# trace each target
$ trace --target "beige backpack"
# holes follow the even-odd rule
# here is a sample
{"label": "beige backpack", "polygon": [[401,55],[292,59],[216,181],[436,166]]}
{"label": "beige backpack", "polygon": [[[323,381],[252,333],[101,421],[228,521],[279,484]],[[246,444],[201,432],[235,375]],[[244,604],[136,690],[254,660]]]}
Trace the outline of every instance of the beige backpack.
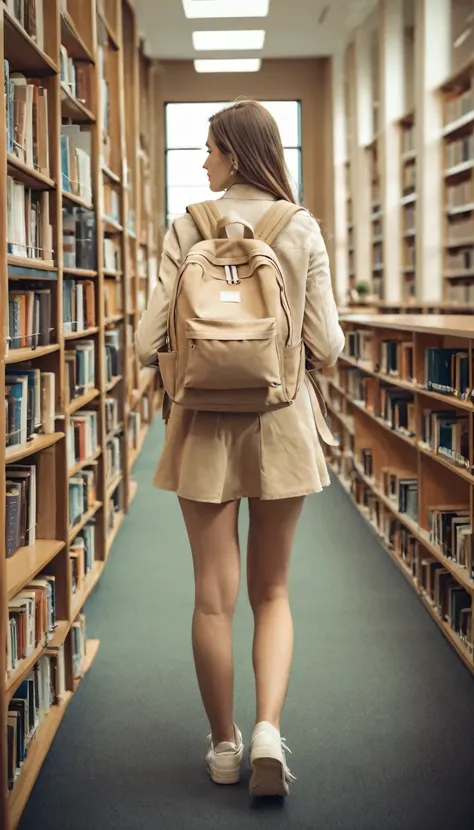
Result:
{"label": "beige backpack", "polygon": [[[173,402],[187,409],[223,412],[264,412],[291,405],[305,375],[305,354],[300,331],[294,332],[282,271],[271,245],[293,215],[304,208],[285,201],[275,203],[253,230],[249,224],[233,215],[221,217],[214,201],[189,206],[188,210],[204,239],[191,248],[178,273],[170,304],[168,328],[168,351],[159,353],[159,364],[165,390]],[[241,224],[244,230],[243,237],[228,237],[227,228],[232,224]]]}

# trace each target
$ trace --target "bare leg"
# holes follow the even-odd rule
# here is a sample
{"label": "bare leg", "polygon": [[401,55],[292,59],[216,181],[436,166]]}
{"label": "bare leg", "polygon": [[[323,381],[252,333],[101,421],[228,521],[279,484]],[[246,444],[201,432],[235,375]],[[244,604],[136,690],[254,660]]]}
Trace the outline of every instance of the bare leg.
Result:
{"label": "bare leg", "polygon": [[255,675],[257,704],[256,711],[256,724],[266,720],[280,730],[280,720],[288,686],[293,650],[293,627],[288,594],[288,579],[291,554],[297,523],[303,507],[304,497],[291,499],[271,501],[250,500],[250,525],[247,568],[249,597],[254,615],[255,627],[253,649],[253,663]]}
{"label": "bare leg", "polygon": [[220,504],[201,503],[179,499],[192,549],[195,579],[195,604],[192,628],[192,637],[195,665],[203,703],[210,723],[214,744],[224,741],[234,741],[233,712],[234,672],[232,634],[232,624],[240,583],[240,554],[238,538],[238,524],[239,502]]}

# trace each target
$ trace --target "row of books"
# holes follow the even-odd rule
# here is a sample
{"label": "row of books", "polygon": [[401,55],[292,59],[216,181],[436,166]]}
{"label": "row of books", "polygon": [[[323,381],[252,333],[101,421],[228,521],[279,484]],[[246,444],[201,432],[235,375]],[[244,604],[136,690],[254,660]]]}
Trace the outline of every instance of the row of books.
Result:
{"label": "row of books", "polygon": [[459,272],[466,271],[474,271],[474,241],[472,246],[464,248],[458,248],[455,252],[451,251],[448,254],[446,260],[446,264],[449,271],[455,271]]}
{"label": "row of books", "polygon": [[111,495],[108,503],[107,522],[107,530],[110,534],[115,528],[118,515],[123,511],[123,491],[122,482],[120,482]]}
{"label": "row of books", "polygon": [[56,626],[56,581],[54,576],[42,575],[37,578],[31,580],[26,587],[14,597],[8,601],[7,658],[7,676],[11,675],[19,665],[21,661],[31,656],[37,647],[45,646],[52,637]]}
{"label": "row of books", "polygon": [[452,283],[448,282],[447,284],[446,295],[448,302],[459,304],[474,305],[474,282],[464,282],[457,281]]}
{"label": "row of books", "polygon": [[108,396],[105,400],[105,416],[106,432],[108,435],[120,428],[119,411],[119,403],[116,397]]}
{"label": "row of books", "polygon": [[80,268],[88,270],[96,270],[97,266],[96,247],[96,216],[95,212],[80,207],[64,207],[63,212],[63,263],[65,268]]}
{"label": "row of books", "polygon": [[379,410],[376,414],[380,416],[390,427],[393,430],[411,438],[416,435],[416,411],[413,394],[408,391],[394,387],[384,386],[380,387]]}
{"label": "row of books", "polygon": [[457,244],[458,240],[474,239],[474,216],[472,213],[463,215],[461,214],[454,217],[450,217],[449,222],[448,229],[447,244]]}
{"label": "row of books", "polygon": [[474,161],[474,134],[470,134],[445,144],[445,149],[446,167],[449,168],[461,164],[465,162]]}
{"label": "row of books", "polygon": [[63,645],[58,649],[47,650],[39,659],[32,670],[16,690],[8,706],[7,731],[8,789],[12,791],[21,775],[23,766],[28,756],[33,741],[53,706],[60,703],[66,692],[65,651]]}
{"label": "row of books", "polygon": [[407,269],[410,268],[414,269],[416,266],[416,247],[414,242],[410,241],[410,243],[404,246],[403,259],[403,267]]}
{"label": "row of books", "polygon": [[121,347],[121,333],[119,329],[107,329],[105,332],[105,362],[106,382],[109,383],[116,377],[120,376],[122,372]]}
{"label": "row of books", "polygon": [[106,447],[106,460],[107,484],[110,485],[115,478],[122,472],[122,448],[123,436],[113,435],[108,437]]}
{"label": "row of books", "polygon": [[121,254],[121,248],[119,240],[113,237],[105,237],[103,246],[104,262],[104,269],[107,271],[120,271],[122,259]]}
{"label": "row of books", "polygon": [[470,519],[470,508],[469,504],[430,508],[428,512],[429,537],[431,542],[438,547],[445,556],[461,566],[468,569],[470,577],[474,578],[473,563],[471,554],[472,530]]}
{"label": "row of books", "polygon": [[54,254],[52,241],[53,237],[49,211],[49,194],[45,192],[31,191],[21,182],[16,181],[12,176],[7,176],[7,245],[8,253],[14,256],[25,258],[38,259],[53,263]]}
{"label": "row of books", "polygon": [[51,372],[43,372],[38,369],[26,369],[15,367],[7,367],[5,374],[5,400],[6,442],[7,447],[25,444],[35,433],[50,434],[54,432],[55,420],[55,375]]}
{"label": "row of books", "polygon": [[28,80],[26,76],[19,72],[10,72],[9,60],[4,60],[4,83],[6,116],[7,150],[22,162],[46,176],[50,176],[48,106],[48,92],[39,81]]}
{"label": "row of books", "polygon": [[409,233],[416,230],[416,212],[415,208],[413,204],[409,204],[404,206],[404,212],[403,210],[404,220],[404,233]]}
{"label": "row of books", "polygon": [[425,410],[423,413],[421,443],[433,452],[443,456],[455,465],[471,470],[469,439],[469,416],[452,410]]}
{"label": "row of books", "polygon": [[60,79],[62,84],[66,87],[73,97],[82,102],[86,107],[90,109],[91,99],[91,70],[88,64],[70,57],[66,47],[62,44],[60,47]]}
{"label": "row of books", "polygon": [[95,284],[93,280],[83,280],[65,279],[63,282],[63,329],[65,334],[84,331],[96,325],[95,294]]}
{"label": "row of books", "polygon": [[92,133],[78,125],[61,125],[61,155],[62,189],[88,202],[92,202]]}
{"label": "row of books", "polygon": [[52,320],[52,302],[51,289],[35,287],[22,287],[10,288],[8,294],[8,349],[14,350],[22,348],[36,348],[40,346],[45,346],[50,344],[53,331],[51,324]]}
{"label": "row of books", "polygon": [[443,394],[456,396],[464,400],[469,396],[469,358],[467,352],[454,348],[429,348],[425,349],[425,376],[424,383],[427,390]]}
{"label": "row of books", "polygon": [[348,357],[364,362],[372,362],[373,356],[373,339],[372,332],[364,329],[346,332],[346,338],[344,352]]}
{"label": "row of books", "polygon": [[474,202],[474,177],[457,184],[449,185],[446,189],[446,204],[448,209],[472,205]]}
{"label": "row of books", "polygon": [[71,529],[80,522],[84,514],[88,512],[95,504],[97,495],[96,486],[96,472],[95,468],[80,470],[76,475],[69,479],[69,524]]}
{"label": "row of books", "polygon": [[454,578],[450,572],[443,565],[440,561],[433,557],[426,556],[421,559],[421,593],[426,596],[436,610],[443,622],[448,622],[453,631],[458,634],[461,640],[466,643],[469,641],[472,622],[472,613],[471,596]]}
{"label": "row of books", "polygon": [[474,110],[474,83],[470,88],[460,94],[456,93],[453,97],[445,99],[445,124],[446,126],[466,115],[470,113]]}
{"label": "row of books", "polygon": [[72,588],[72,593],[75,594],[79,593],[84,583],[85,577],[92,572],[96,560],[95,545],[96,528],[95,521],[91,519],[77,535],[69,547],[69,552],[71,564]]}
{"label": "row of books", "polygon": [[12,16],[18,20],[28,34],[37,44],[40,49],[44,51],[44,0],[5,0],[7,9]]}
{"label": "row of books", "polygon": [[95,357],[96,343],[92,340],[71,341],[70,347],[65,352],[66,369],[65,376],[65,395],[68,402],[87,393],[87,391],[95,387],[96,371],[96,362]]}
{"label": "row of books", "polygon": [[409,470],[398,469],[387,467],[382,469],[382,488],[385,495],[392,500],[399,512],[405,514],[414,522],[418,522],[418,480],[414,474]]}
{"label": "row of books", "polygon": [[83,410],[71,416],[69,425],[66,430],[67,459],[68,467],[71,468],[77,464],[91,458],[95,454],[99,447],[98,414],[96,410]]}
{"label": "row of books", "polygon": [[104,203],[103,202],[104,215],[110,218],[117,223],[121,223],[120,195],[113,184],[106,184],[103,189],[103,193]]}
{"label": "row of books", "polygon": [[19,548],[34,545],[36,540],[37,508],[37,487],[36,464],[19,464],[6,465],[6,481],[5,530],[6,540],[5,549],[7,558],[13,556]]}

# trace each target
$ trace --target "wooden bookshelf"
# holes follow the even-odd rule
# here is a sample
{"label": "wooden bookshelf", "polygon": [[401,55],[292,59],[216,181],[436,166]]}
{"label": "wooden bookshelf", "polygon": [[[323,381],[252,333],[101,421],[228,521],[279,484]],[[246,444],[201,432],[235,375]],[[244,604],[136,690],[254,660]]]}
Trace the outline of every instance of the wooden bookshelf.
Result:
{"label": "wooden bookshelf", "polygon": [[334,369],[327,370],[319,377],[333,431],[339,440],[338,447],[328,449],[328,462],[389,553],[420,597],[424,605],[470,670],[474,671],[474,628],[472,624],[472,598],[474,594],[474,547],[472,543],[472,524],[474,520],[474,318],[469,316],[350,315],[342,320],[346,335],[345,352]]}
{"label": "wooden bookshelf", "polygon": [[400,143],[401,153],[401,265],[402,298],[406,302],[410,302],[416,299],[416,160],[415,133],[415,117],[414,112],[410,112],[401,119],[400,123],[401,139]]}
{"label": "wooden bookshelf", "polygon": [[[133,351],[133,336],[139,316],[156,281],[158,255],[156,71],[140,42],[133,4],[125,0],[48,0],[36,19],[15,20],[11,3],[0,3],[0,29],[7,69],[3,79],[12,93],[1,98],[2,118],[7,127],[0,137],[0,161],[5,173],[0,193],[0,305],[3,323],[0,350],[0,385],[9,405],[0,409],[0,507],[0,602],[5,610],[0,619],[0,681],[2,688],[0,711],[0,828],[14,830],[68,705],[98,652],[99,642],[88,638],[83,606],[102,576],[112,546],[137,489],[132,470],[155,410],[156,372],[139,370]],[[28,745],[28,753],[8,792],[7,723],[21,706],[19,685],[36,675],[45,678],[50,670],[54,697],[43,705]],[[48,624],[25,639],[24,621],[38,602],[49,609]],[[34,143],[28,143],[17,121],[19,111],[33,119],[30,95],[35,102]],[[41,394],[31,398],[31,419],[21,397],[26,391],[25,370],[34,389],[41,382]],[[17,208],[24,203],[36,212],[37,223],[23,229]],[[4,652],[15,625],[15,661]],[[36,579],[34,601],[20,597],[32,584]],[[55,585],[55,611],[52,615],[47,595]]]}
{"label": "wooden bookshelf", "polygon": [[[371,264],[372,282],[372,289],[375,297],[382,301],[384,294],[384,257],[383,234],[383,214],[381,194],[380,165],[379,158],[378,140],[377,138],[366,148],[369,159],[368,167],[370,180],[371,204],[372,260]],[[374,108],[374,117],[377,110]]]}
{"label": "wooden bookshelf", "polygon": [[443,111],[443,173],[445,185],[445,201],[442,207],[443,213],[445,246],[444,255],[444,295],[448,301],[473,306],[474,302],[474,54],[458,71],[443,84],[441,91]]}

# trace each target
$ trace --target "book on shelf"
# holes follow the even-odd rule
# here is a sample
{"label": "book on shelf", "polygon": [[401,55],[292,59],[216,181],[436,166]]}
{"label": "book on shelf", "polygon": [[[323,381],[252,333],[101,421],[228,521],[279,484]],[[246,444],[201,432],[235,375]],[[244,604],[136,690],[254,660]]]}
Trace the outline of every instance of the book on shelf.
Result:
{"label": "book on shelf", "polygon": [[472,615],[471,596],[453,577],[449,571],[445,569],[440,561],[432,557],[423,557],[421,564],[421,584],[422,592],[429,600],[436,610],[443,622],[448,622],[451,628],[465,644],[469,641],[472,621]]}
{"label": "book on shelf", "polygon": [[61,127],[61,158],[62,186],[63,190],[88,202],[92,202],[92,133],[88,130],[77,125],[63,125]]}
{"label": "book on shelf", "polygon": [[453,122],[472,112],[474,109],[474,83],[467,89],[460,94],[455,92],[445,97],[445,126],[449,125]]}
{"label": "book on shelf", "polygon": [[418,563],[419,559],[418,555],[419,547],[418,540],[411,534],[409,530],[397,522],[397,527],[395,547],[395,551],[410,569],[413,578],[416,582],[419,577]]}
{"label": "book on shelf", "polygon": [[14,692],[14,695],[8,706],[7,730],[8,789],[12,791],[22,774],[22,768],[28,756],[31,745],[39,729],[53,706],[62,700],[66,692],[65,652],[62,644],[57,650],[47,651],[41,655],[32,670]]}
{"label": "book on shelf", "polygon": [[120,280],[109,280],[104,282],[103,288],[104,306],[104,313],[105,319],[119,314],[123,314],[122,281]]}
{"label": "book on shelf", "polygon": [[468,282],[457,281],[453,282],[448,282],[446,292],[446,298],[449,303],[457,304],[474,305],[474,282],[472,281]]}
{"label": "book on shelf", "polygon": [[105,237],[103,243],[104,265],[104,269],[108,271],[121,271],[121,250],[120,243],[117,239],[110,237]]}
{"label": "book on shelf", "polygon": [[71,543],[69,547],[70,552],[80,553],[81,561],[84,567],[83,578],[92,572],[96,560],[95,545],[96,526],[94,518],[84,526]]}
{"label": "book on shelf", "polygon": [[95,351],[96,345],[93,340],[73,341],[65,352],[66,371],[65,374],[65,397],[66,401],[71,402],[74,398],[82,396],[95,386],[96,367],[95,366]]}
{"label": "book on shelf", "polygon": [[452,410],[424,410],[422,421],[422,432],[421,443],[435,453],[441,455],[454,464],[470,469],[469,426],[469,416]]}
{"label": "book on shelf", "polygon": [[447,169],[467,162],[474,162],[474,133],[469,134],[445,143],[445,161]]}
{"label": "book on shelf", "polygon": [[468,210],[474,202],[474,179],[472,178],[446,187],[446,204],[448,209],[467,207]]}
{"label": "book on shelf", "polygon": [[107,483],[109,484],[121,473],[122,465],[122,436],[113,436],[108,437],[106,448],[106,459]]}
{"label": "book on shelf", "polygon": [[109,383],[116,377],[120,376],[122,371],[121,348],[121,333],[119,329],[109,329],[105,331],[105,358],[106,380]]}
{"label": "book on shelf", "polygon": [[373,337],[372,332],[363,329],[354,331],[347,332],[346,336],[345,353],[348,356],[354,359],[365,362],[371,362],[373,355]]}
{"label": "book on shelf", "polygon": [[23,27],[27,33],[37,44],[40,49],[44,52],[44,0],[6,0],[6,6],[8,11]]}
{"label": "book on shelf", "polygon": [[65,279],[63,282],[63,329],[65,334],[84,331],[96,325],[95,294],[95,285],[93,280],[83,280]]}
{"label": "book on shelf", "polygon": [[373,450],[370,448],[362,448],[360,452],[361,461],[364,474],[369,478],[373,478]]}
{"label": "book on shelf", "polygon": [[107,434],[119,429],[120,425],[118,411],[118,400],[114,397],[108,396],[105,400],[105,421]]}
{"label": "book on shelf", "polygon": [[7,151],[18,158],[22,162],[46,176],[50,176],[49,145],[48,96],[48,90],[41,85],[40,81],[28,79],[24,74],[17,72],[10,72],[10,66],[8,60],[4,60],[6,124],[7,132]]}
{"label": "book on shelf", "polygon": [[94,410],[79,410],[81,411],[72,415],[66,433],[68,465],[70,468],[81,462],[91,458],[97,450],[99,445],[98,440],[98,413]]}
{"label": "book on shelf", "polygon": [[467,569],[470,577],[474,578],[472,555],[471,551],[472,539],[472,530],[470,520],[470,507],[467,503],[459,505],[441,505],[428,508],[428,521],[430,541],[440,549],[443,554],[454,562]]}
{"label": "book on shelf", "polygon": [[21,182],[16,181],[12,176],[7,176],[7,251],[13,256],[43,260],[53,264],[52,227],[49,220],[49,193],[30,190]]}
{"label": "book on shelf", "polygon": [[74,98],[78,99],[83,105],[90,109],[92,89],[91,84],[92,77],[89,65],[83,62],[70,57],[65,46],[61,43],[60,50],[60,78],[62,86],[66,88]]}
{"label": "book on shelf", "polygon": [[469,361],[467,352],[453,348],[427,348],[425,352],[425,389],[441,394],[452,395],[464,400],[469,396]]}
{"label": "book on shelf", "polygon": [[460,214],[452,217],[448,217],[449,220],[447,236],[447,243],[448,247],[457,245],[461,241],[470,240],[466,243],[469,244],[474,245],[474,213],[468,214]]}
{"label": "book on shelf", "polygon": [[96,270],[97,266],[96,245],[96,213],[81,207],[63,207],[63,263],[65,268],[79,268],[89,270]]}
{"label": "book on shelf", "polygon": [[32,464],[12,464],[6,466],[6,509],[5,524],[6,542],[5,546],[7,559],[11,557],[21,547],[34,545],[36,538],[37,509],[36,500],[36,466]]}
{"label": "book on shelf", "polygon": [[474,241],[472,246],[462,247],[457,248],[454,253],[452,250],[448,254],[446,258],[446,264],[448,271],[456,271],[462,276],[464,272],[472,272],[472,277],[474,277]]}
{"label": "book on shelf", "polygon": [[122,486],[120,483],[114,490],[108,502],[107,525],[108,534],[114,530],[118,515],[123,511],[123,501]]}
{"label": "book on shelf", "polygon": [[11,446],[24,444],[36,433],[50,434],[54,432],[55,410],[55,375],[51,372],[43,372],[38,369],[25,369],[18,367],[7,367],[5,373],[5,407],[6,429],[6,446]]}
{"label": "book on shelf", "polygon": [[[141,412],[134,410],[129,414],[128,433],[128,441],[129,445],[135,449],[137,448],[141,431]],[[334,430],[333,433],[334,436]]]}
{"label": "book on shelf", "polygon": [[93,506],[96,500],[96,474],[95,469],[80,470],[74,477],[69,479],[69,523],[70,529],[80,522],[84,514],[88,512]]}
{"label": "book on shelf", "polygon": [[11,675],[24,659],[28,658],[41,644],[46,645],[53,635],[56,625],[56,582],[54,577],[46,576],[41,576],[30,581],[27,586],[14,597],[8,600],[7,655],[7,676]]}
{"label": "book on shelf", "polygon": [[83,676],[84,666],[84,662],[86,654],[86,621],[85,614],[80,614],[77,620],[74,621],[71,628],[72,646],[72,653],[73,675],[75,679],[77,679]]}
{"label": "book on shelf", "polygon": [[30,348],[34,349],[40,346],[46,346],[50,344],[53,330],[51,326],[52,314],[52,294],[51,289],[43,288],[28,288],[9,288],[8,295],[8,350],[14,350],[22,348]]}
{"label": "book on shelf", "polygon": [[416,408],[413,394],[409,391],[402,389],[385,386],[381,386],[380,391],[380,410],[379,415],[394,431],[402,433],[408,437],[412,437],[416,435]]}
{"label": "book on shelf", "polygon": [[111,183],[103,187],[103,193],[104,201],[103,203],[104,215],[110,218],[114,221],[120,224],[121,220],[120,209],[120,194]]}

